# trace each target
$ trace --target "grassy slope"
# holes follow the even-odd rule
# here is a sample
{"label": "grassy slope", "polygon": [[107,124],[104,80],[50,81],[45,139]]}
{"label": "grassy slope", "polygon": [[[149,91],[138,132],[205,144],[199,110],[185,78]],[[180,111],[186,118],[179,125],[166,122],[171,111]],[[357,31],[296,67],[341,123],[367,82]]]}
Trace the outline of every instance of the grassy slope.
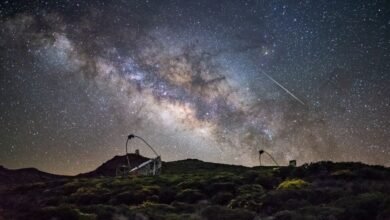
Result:
{"label": "grassy slope", "polygon": [[251,168],[201,162],[197,160],[185,160],[173,162],[164,163],[162,175],[158,177],[102,178],[76,178],[23,184],[15,187],[9,187],[0,194],[0,214],[6,219],[18,218],[23,219],[89,219],[142,219],[146,217],[153,219],[254,219],[256,215],[261,220],[271,216],[276,219],[390,219],[390,169],[377,166],[369,166],[357,163],[336,163],[324,162],[293,168],[285,167],[278,169],[263,167]]}

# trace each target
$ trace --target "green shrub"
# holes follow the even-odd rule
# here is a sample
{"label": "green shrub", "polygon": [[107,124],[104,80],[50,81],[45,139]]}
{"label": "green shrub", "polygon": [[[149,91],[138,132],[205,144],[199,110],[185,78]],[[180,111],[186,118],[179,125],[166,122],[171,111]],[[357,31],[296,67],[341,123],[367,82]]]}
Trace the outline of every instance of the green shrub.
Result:
{"label": "green shrub", "polygon": [[333,203],[335,206],[344,208],[345,212],[342,214],[342,218],[345,219],[375,219],[374,217],[378,215],[380,211],[384,209],[385,205],[385,196],[381,193],[373,192],[375,193],[366,193],[355,196],[351,196],[342,198],[338,200]]}
{"label": "green shrub", "polygon": [[182,213],[194,213],[196,210],[196,206],[192,204],[184,203],[185,202],[173,201],[171,205],[175,207],[177,211],[177,212]]}
{"label": "green shrub", "polygon": [[97,216],[96,220],[101,220],[112,219],[116,211],[114,207],[106,205],[94,205],[90,206],[84,207],[81,209],[83,212],[95,214]]}
{"label": "green shrub", "polygon": [[149,195],[154,195],[159,193],[160,191],[160,186],[154,185],[151,185],[147,186],[143,186],[141,190],[144,194]]}
{"label": "green shrub", "polygon": [[220,206],[210,206],[201,211],[201,216],[205,218],[205,219],[216,220],[214,219],[223,220],[238,220],[236,219],[245,220],[253,220],[255,216],[255,213],[242,209],[232,209]]}
{"label": "green shrub", "polygon": [[257,176],[254,182],[262,186],[266,189],[268,190],[272,189],[281,181],[280,178],[276,177],[271,176],[273,175],[266,174],[262,174],[258,176]]}
{"label": "green shrub", "polygon": [[250,184],[252,185],[247,184],[249,185],[244,185],[238,188],[238,192],[239,192],[238,196],[232,200],[231,201],[228,206],[232,208],[241,208],[250,210],[258,212],[261,206],[262,199],[264,196],[264,192],[263,187],[257,184]]}
{"label": "green shrub", "polygon": [[205,185],[206,184],[202,181],[195,179],[188,179],[184,181],[179,183],[177,186],[179,189],[202,189]]}
{"label": "green shrub", "polygon": [[356,177],[356,175],[348,169],[342,169],[344,170],[339,170],[335,171],[330,174],[331,176],[336,178],[338,179],[351,180]]}
{"label": "green shrub", "polygon": [[194,203],[200,200],[205,199],[205,195],[203,194],[198,190],[188,189],[186,189],[177,194],[176,199],[180,201],[190,203]]}
{"label": "green shrub", "polygon": [[324,220],[333,219],[346,219],[341,216],[343,209],[333,207],[325,206],[306,206],[308,207],[304,207],[298,210],[301,215],[307,218]]}
{"label": "green shrub", "polygon": [[278,185],[277,189],[282,190],[301,189],[306,187],[310,184],[305,181],[301,179],[293,179],[289,180],[286,180],[279,184],[279,187]]}
{"label": "green shrub", "polygon": [[238,188],[239,195],[240,194],[263,194],[264,192],[264,190],[262,186],[257,184],[245,184],[247,185],[243,185]]}
{"label": "green shrub", "polygon": [[241,175],[242,177],[242,179],[244,183],[255,183],[255,181],[258,177],[262,175],[262,173],[258,171],[254,170],[250,170],[245,172]]}
{"label": "green shrub", "polygon": [[221,205],[225,205],[229,204],[229,203],[234,197],[235,196],[231,193],[227,192],[220,192],[218,193],[214,196],[212,197],[211,201],[215,204]]}
{"label": "green shrub", "polygon": [[262,206],[261,204],[261,209],[267,213],[268,214],[272,214],[278,211],[284,210],[285,208],[286,201],[293,199],[297,200],[300,199],[304,199],[304,197],[302,194],[301,190],[277,190],[269,192],[261,199]]}
{"label": "green shrub", "polygon": [[278,212],[274,214],[274,219],[277,220],[299,220],[306,219],[308,218],[303,218],[300,214],[295,211],[291,210],[285,210]]}
{"label": "green shrub", "polygon": [[30,218],[33,219],[50,220],[54,219],[59,220],[92,220],[96,219],[96,215],[92,214],[88,214],[79,212],[80,211],[76,209],[69,206],[62,206],[58,207],[47,207],[40,210],[34,213]]}
{"label": "green shrub", "polygon": [[220,182],[218,183],[213,183],[207,186],[206,186],[205,190],[207,194],[212,195],[214,195],[219,192],[228,192],[235,193],[236,189],[236,185],[234,183],[230,182]]}
{"label": "green shrub", "polygon": [[162,187],[159,193],[159,201],[160,203],[164,203],[168,204],[175,200],[176,195],[176,191],[171,188],[167,187],[163,188]]}
{"label": "green shrub", "polygon": [[104,188],[84,187],[79,187],[76,192],[72,193],[70,196],[69,201],[75,203],[82,205],[86,205],[104,203],[108,201],[110,197],[110,192],[109,190]]}
{"label": "green shrub", "polygon": [[292,210],[298,209],[307,206],[311,204],[306,200],[302,199],[296,199],[292,198],[290,199],[289,199],[282,204],[283,209]]}
{"label": "green shrub", "polygon": [[146,197],[142,192],[138,191],[125,191],[115,196],[114,200],[113,201],[114,204],[140,204],[146,200]]}
{"label": "green shrub", "polygon": [[76,180],[77,181],[73,181],[66,183],[63,187],[64,193],[68,195],[69,194],[75,193],[78,189],[79,188],[81,187],[79,182]]}
{"label": "green shrub", "polygon": [[219,172],[216,174],[211,176],[211,178],[209,180],[210,183],[221,182],[227,182],[236,181],[240,178],[237,175],[229,172]]}
{"label": "green shrub", "polygon": [[173,215],[177,214],[177,211],[175,207],[170,205],[164,204],[160,204],[147,201],[138,206],[131,209],[132,212],[144,215],[145,217],[149,217],[151,219],[166,219],[167,214],[172,216],[170,217],[174,217]]}
{"label": "green shrub", "polygon": [[42,182],[35,182],[31,183],[27,183],[23,185],[20,185],[14,188],[13,190],[14,190],[20,193],[23,193],[39,189],[44,189],[46,187],[46,183]]}

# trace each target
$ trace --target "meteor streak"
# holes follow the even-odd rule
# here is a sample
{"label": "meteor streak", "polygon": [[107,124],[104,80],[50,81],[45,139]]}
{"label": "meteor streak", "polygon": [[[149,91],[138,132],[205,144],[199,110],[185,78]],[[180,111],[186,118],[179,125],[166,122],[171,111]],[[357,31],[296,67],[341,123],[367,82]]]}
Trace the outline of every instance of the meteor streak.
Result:
{"label": "meteor streak", "polygon": [[286,88],[278,82],[276,80],[266,73],[262,71],[263,74],[267,76],[267,77],[281,88],[291,96],[297,101],[301,104],[305,106],[305,103],[296,96]]}

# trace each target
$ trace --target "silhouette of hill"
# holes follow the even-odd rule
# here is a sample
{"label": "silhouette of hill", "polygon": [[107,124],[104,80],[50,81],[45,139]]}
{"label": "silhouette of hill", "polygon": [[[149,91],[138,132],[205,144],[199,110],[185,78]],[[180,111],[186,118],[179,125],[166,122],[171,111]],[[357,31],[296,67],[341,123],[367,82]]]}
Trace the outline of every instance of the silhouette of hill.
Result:
{"label": "silhouette of hill", "polygon": [[[96,169],[95,170],[77,175],[79,177],[101,177],[99,176],[114,177],[116,174],[116,169],[121,166],[126,165],[127,165],[127,162],[126,155],[122,155],[124,156],[116,156],[109,160],[104,163]],[[150,159],[140,155],[134,154],[128,154],[129,159],[131,167],[134,167],[148,160]]]}
{"label": "silhouette of hill", "polygon": [[35,168],[10,169],[8,169],[0,165],[0,185],[3,184],[16,184],[27,183],[32,182],[47,181],[55,179],[64,178],[68,177],[69,176],[58,175],[47,173],[39,170]]}

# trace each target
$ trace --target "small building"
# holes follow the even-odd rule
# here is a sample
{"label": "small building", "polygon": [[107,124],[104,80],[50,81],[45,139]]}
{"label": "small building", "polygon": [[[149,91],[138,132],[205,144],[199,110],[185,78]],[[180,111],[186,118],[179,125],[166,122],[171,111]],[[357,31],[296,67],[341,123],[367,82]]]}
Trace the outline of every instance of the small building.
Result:
{"label": "small building", "polygon": [[289,162],[289,166],[294,167],[296,167],[297,163],[296,160],[290,160]]}

